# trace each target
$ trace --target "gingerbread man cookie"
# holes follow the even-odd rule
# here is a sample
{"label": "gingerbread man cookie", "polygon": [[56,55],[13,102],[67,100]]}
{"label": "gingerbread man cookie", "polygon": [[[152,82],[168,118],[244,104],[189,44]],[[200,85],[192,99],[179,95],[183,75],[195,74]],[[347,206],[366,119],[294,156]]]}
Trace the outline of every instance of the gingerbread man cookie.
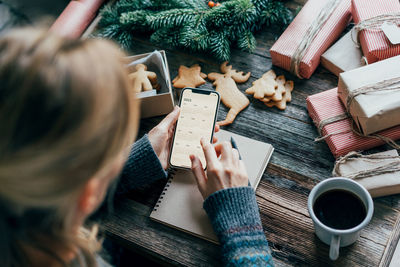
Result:
{"label": "gingerbread man cookie", "polygon": [[207,82],[204,80],[207,76],[207,75],[201,72],[201,68],[197,63],[189,68],[185,66],[181,65],[179,68],[178,72],[178,76],[172,81],[174,87],[179,89],[187,87],[197,87]]}
{"label": "gingerbread man cookie", "polygon": [[272,97],[275,93],[277,89],[278,86],[276,81],[275,80],[276,76],[275,71],[271,70],[263,74],[261,78],[257,80],[252,83],[253,86],[249,88],[245,91],[247,94],[252,94],[254,98],[258,99],[262,99],[266,97]]}
{"label": "gingerbread man cookie", "polygon": [[248,106],[250,102],[246,96],[238,89],[236,83],[242,83],[246,82],[249,78],[251,73],[244,74],[243,72],[238,72],[231,67],[233,66],[227,66],[228,62],[224,62],[220,68],[222,73],[212,73],[208,74],[208,79],[215,82],[212,84],[216,87],[216,91],[221,95],[221,100],[229,109],[226,119],[217,123],[222,126],[232,124],[238,113]]}
{"label": "gingerbread man cookie", "polygon": [[129,78],[132,80],[133,84],[133,90],[136,94],[142,91],[148,91],[153,89],[153,84],[155,88],[156,86],[157,88],[156,82],[157,84],[157,77],[156,73],[149,71],[147,71],[147,66],[143,64],[137,64],[135,67],[135,72],[129,74]]}

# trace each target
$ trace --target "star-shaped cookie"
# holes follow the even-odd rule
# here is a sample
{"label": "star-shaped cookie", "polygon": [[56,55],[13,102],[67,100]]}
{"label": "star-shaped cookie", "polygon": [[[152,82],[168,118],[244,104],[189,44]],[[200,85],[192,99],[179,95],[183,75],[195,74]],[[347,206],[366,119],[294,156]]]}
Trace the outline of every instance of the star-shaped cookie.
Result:
{"label": "star-shaped cookie", "polygon": [[206,83],[204,79],[208,76],[207,75],[201,72],[201,68],[197,63],[189,68],[185,66],[181,65],[179,68],[178,72],[178,76],[173,79],[172,83],[175,88],[196,87]]}

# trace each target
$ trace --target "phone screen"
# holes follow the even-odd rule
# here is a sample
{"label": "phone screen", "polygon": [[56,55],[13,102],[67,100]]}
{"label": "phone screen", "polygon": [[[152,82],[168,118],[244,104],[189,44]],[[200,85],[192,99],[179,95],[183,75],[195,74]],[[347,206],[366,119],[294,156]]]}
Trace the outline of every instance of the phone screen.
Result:
{"label": "phone screen", "polygon": [[220,99],[219,94],[214,91],[188,88],[182,91],[180,102],[180,113],[175,130],[174,138],[171,150],[170,164],[174,167],[187,168],[191,168],[191,162],[189,156],[191,154],[198,156],[201,161],[204,168],[206,168],[206,161],[200,142],[203,137],[211,142],[214,131],[216,117]]}

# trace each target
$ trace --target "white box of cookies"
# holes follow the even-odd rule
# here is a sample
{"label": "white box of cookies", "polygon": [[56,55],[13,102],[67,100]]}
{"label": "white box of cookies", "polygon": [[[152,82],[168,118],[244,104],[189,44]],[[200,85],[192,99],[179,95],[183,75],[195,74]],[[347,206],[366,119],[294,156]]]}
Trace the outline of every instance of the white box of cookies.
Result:
{"label": "white box of cookies", "polygon": [[143,54],[126,57],[126,61],[129,72],[129,77],[131,78],[134,90],[141,103],[141,118],[146,118],[168,114],[174,109],[174,101],[167,60],[165,51],[161,50]]}

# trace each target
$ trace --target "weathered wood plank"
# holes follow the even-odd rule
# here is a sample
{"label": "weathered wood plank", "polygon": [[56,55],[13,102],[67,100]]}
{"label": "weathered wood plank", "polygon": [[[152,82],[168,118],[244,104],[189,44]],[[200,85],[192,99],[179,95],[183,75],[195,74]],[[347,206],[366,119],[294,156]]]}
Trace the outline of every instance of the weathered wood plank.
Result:
{"label": "weathered wood plank", "polygon": [[387,266],[393,267],[399,265],[400,265],[400,245],[399,241],[400,237],[400,216],[399,214],[395,223],[395,229],[392,233],[387,244],[383,257],[383,259],[380,264],[379,266],[382,267],[389,267]]}

